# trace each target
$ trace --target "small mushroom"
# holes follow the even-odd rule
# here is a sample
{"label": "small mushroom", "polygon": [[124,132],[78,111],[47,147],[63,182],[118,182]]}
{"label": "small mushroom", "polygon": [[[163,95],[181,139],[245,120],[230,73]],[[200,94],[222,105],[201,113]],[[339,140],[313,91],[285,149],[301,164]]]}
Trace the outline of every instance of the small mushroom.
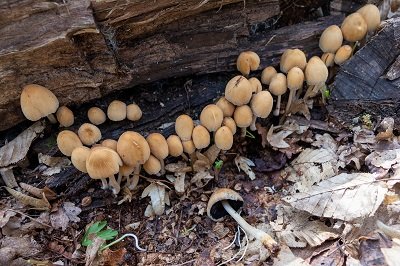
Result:
{"label": "small mushroom", "polygon": [[127,105],[126,110],[126,116],[128,120],[132,121],[136,121],[140,120],[142,116],[142,112],[139,106],[138,105],[133,103],[134,104],[131,104]]}
{"label": "small mushroom", "polygon": [[367,24],[367,31],[371,33],[375,31],[379,26],[381,22],[381,18],[380,13],[378,7],[372,4],[366,4],[358,10],[355,12],[358,13],[363,17]]}
{"label": "small mushroom", "polygon": [[303,71],[299,68],[298,67],[294,67],[288,72],[287,77],[287,86],[290,91],[289,94],[288,102],[286,106],[286,113],[288,113],[290,109],[291,104],[293,100],[293,96],[294,96],[296,91],[303,87],[304,79],[304,75]]}
{"label": "small mushroom", "polygon": [[89,120],[92,124],[97,125],[103,124],[106,120],[106,115],[104,111],[98,107],[92,107],[88,110],[87,115]]}
{"label": "small mushroom", "polygon": [[144,163],[143,167],[147,174],[148,173],[150,175],[155,175],[161,171],[162,166],[160,162],[155,156],[151,155],[150,155],[149,159]]}
{"label": "small mushroom", "polygon": [[233,135],[236,133],[237,127],[235,122],[233,118],[231,117],[225,117],[222,123],[222,126],[227,126],[231,131]]}
{"label": "small mushroom", "polygon": [[184,152],[190,155],[194,154],[194,153],[196,149],[196,148],[193,141],[191,140],[187,141],[183,141],[182,143]]}
{"label": "small mushroom", "polygon": [[197,150],[198,149],[202,149],[208,147],[210,143],[210,135],[209,131],[205,127],[201,125],[197,125],[193,130],[192,137],[193,142]]}
{"label": "small mushroom", "polygon": [[217,106],[222,110],[224,117],[228,117],[232,116],[235,108],[235,106],[224,97],[221,97],[216,103]]}
{"label": "small mushroom", "polygon": [[220,149],[225,151],[231,149],[231,148],[233,144],[233,134],[231,130],[226,126],[222,126],[216,131],[214,139],[215,143],[216,146]]}
{"label": "small mushroom", "polygon": [[117,100],[113,100],[109,105],[107,110],[107,114],[108,118],[112,121],[121,121],[125,119],[127,114],[127,107],[125,103],[121,101]]}
{"label": "small mushroom", "polygon": [[72,111],[67,107],[66,106],[62,106],[60,107],[59,107],[56,113],[56,116],[60,126],[65,127],[69,127],[73,125],[74,121],[74,115]]}
{"label": "small mushroom", "polygon": [[71,156],[73,150],[78,147],[83,146],[83,145],[77,134],[76,135],[73,131],[67,130],[62,130],[57,136],[57,143],[58,147],[61,152],[62,153],[67,156]]}
{"label": "small mushroom", "polygon": [[335,61],[334,63],[335,54],[333,53],[324,53],[321,57],[321,59],[325,64],[328,68],[334,66]]}
{"label": "small mushroom", "polygon": [[341,65],[348,60],[351,56],[353,51],[351,46],[347,45],[343,45],[343,46],[339,48],[334,57],[334,61],[337,65]]}
{"label": "small mushroom", "polygon": [[273,99],[269,91],[261,91],[256,94],[253,97],[250,104],[251,109],[253,113],[252,124],[251,122],[250,128],[252,131],[256,130],[255,122],[257,117],[264,118],[268,117],[272,110],[273,106]]}
{"label": "small mushroom", "polygon": [[280,68],[281,72],[286,73],[292,68],[296,66],[303,70],[304,70],[307,64],[306,56],[305,56],[304,52],[298,49],[287,49],[282,55],[280,61]]}
{"label": "small mushroom", "polygon": [[224,116],[222,111],[217,105],[213,104],[210,104],[203,108],[203,109],[200,115],[200,121],[203,126],[209,130],[207,131],[213,132],[215,131],[221,126],[222,122]]}
{"label": "small mushroom", "polygon": [[121,167],[120,165],[117,182],[120,185],[124,177],[126,180],[126,187],[127,185],[128,189],[133,190],[137,185],[139,180],[139,176],[137,174],[133,180],[130,179],[130,175],[134,172],[135,168],[134,166],[129,166],[125,164],[124,163]]}
{"label": "small mushroom", "polygon": [[191,140],[193,128],[194,128],[194,124],[192,118],[189,116],[184,114],[177,117],[175,124],[175,131],[182,141],[182,142]]}
{"label": "small mushroom", "polygon": [[273,115],[275,116],[279,116],[280,110],[281,100],[281,96],[286,93],[287,89],[287,83],[286,76],[281,73],[277,73],[272,79],[269,86],[269,91],[275,96],[277,96],[277,101],[275,109]]}
{"label": "small mushroom", "polygon": [[253,91],[251,83],[243,76],[234,76],[227,84],[225,90],[225,97],[228,101],[237,106],[245,105],[245,104],[249,103],[250,100],[252,96],[252,91]]}
{"label": "small mushroom", "polygon": [[252,87],[252,91],[253,93],[257,93],[261,91],[262,89],[262,85],[260,81],[255,77],[253,77],[249,79],[250,84],[251,82]]}
{"label": "small mushroom", "polygon": [[328,77],[328,70],[325,64],[318,56],[315,56],[310,59],[308,63],[304,75],[305,73],[305,78],[308,85],[307,91],[306,92],[304,98],[305,99],[309,98],[315,86],[319,87],[323,87],[321,85],[325,84],[326,81]]}
{"label": "small mushroom", "polygon": [[91,152],[91,149],[87,147],[83,146],[78,146],[80,147],[76,147],[72,152],[71,157],[71,161],[75,168],[84,173],[87,173],[86,165],[86,161],[89,156]]}
{"label": "small mushroom", "polygon": [[246,128],[250,126],[252,122],[253,116],[253,114],[251,108],[247,105],[243,105],[241,106],[236,108],[234,114],[234,120],[237,126],[237,127],[241,128],[242,132],[241,136],[244,137],[246,134]]}
{"label": "small mushroom", "polygon": [[47,116],[51,123],[56,123],[57,121],[53,114],[56,112],[59,106],[59,102],[56,96],[48,89],[42,86],[35,84],[30,84],[23,87],[20,98],[20,103],[22,111],[24,115],[28,120],[35,121]]}
{"label": "small mushroom", "polygon": [[244,76],[248,76],[250,72],[250,70],[253,71],[257,70],[260,64],[260,59],[258,55],[255,52],[251,51],[246,51],[240,53],[237,59],[237,68]]}
{"label": "small mushroom", "polygon": [[96,126],[92,124],[88,123],[85,123],[81,125],[78,130],[78,135],[83,144],[87,145],[88,146],[92,145],[99,141],[101,138],[102,137],[100,129]]}
{"label": "small mushroom", "polygon": [[243,198],[236,192],[230,189],[226,188],[219,188],[214,191],[209,200],[207,206],[207,213],[208,217],[214,221],[222,221],[223,217],[229,214],[238,224],[246,233],[258,240],[273,254],[276,254],[279,250],[279,246],[275,240],[269,235],[265,232],[252,226],[245,221],[237,212],[243,205]]}
{"label": "small mushroom", "polygon": [[113,139],[106,139],[102,141],[101,144],[102,146],[107,147],[114,150],[115,151],[117,151],[117,141]]}
{"label": "small mushroom", "polygon": [[168,156],[169,152],[168,148],[168,144],[165,138],[162,134],[158,133],[150,133],[146,139],[149,145],[152,156],[153,155],[158,159],[161,165],[161,174],[165,174],[164,163],[164,159]]}
{"label": "small mushroom", "polygon": [[335,53],[341,46],[343,41],[343,37],[341,29],[336,25],[331,25],[324,30],[319,40],[319,46],[321,50],[325,53]]}
{"label": "small mushroom", "polygon": [[362,39],[366,36],[368,26],[362,15],[359,13],[353,13],[346,17],[342,23],[341,28],[343,35],[344,39],[350,42],[354,42],[358,41]]}
{"label": "small mushroom", "polygon": [[169,154],[170,155],[174,157],[178,157],[182,155],[183,153],[183,147],[182,143],[180,139],[177,135],[170,135],[167,139]]}
{"label": "small mushroom", "polygon": [[261,80],[262,84],[270,85],[271,80],[277,73],[276,69],[274,67],[270,66],[267,66],[262,72],[261,76]]}

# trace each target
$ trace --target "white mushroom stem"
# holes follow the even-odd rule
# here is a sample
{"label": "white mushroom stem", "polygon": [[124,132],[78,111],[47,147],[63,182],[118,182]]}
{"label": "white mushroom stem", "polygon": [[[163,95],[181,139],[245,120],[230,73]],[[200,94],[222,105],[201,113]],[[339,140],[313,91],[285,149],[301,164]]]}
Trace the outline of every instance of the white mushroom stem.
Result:
{"label": "white mushroom stem", "polygon": [[140,164],[136,166],[134,172],[132,179],[131,178],[128,182],[127,180],[127,185],[129,189],[130,190],[131,190],[135,189],[138,184],[139,180],[139,177],[141,169],[141,165]]}
{"label": "white mushroom stem", "polygon": [[304,100],[308,99],[312,93],[315,87],[315,85],[310,85],[309,87],[308,85],[306,92],[304,96]]}
{"label": "white mushroom stem", "polygon": [[164,159],[159,159],[161,166],[160,174],[163,175],[165,174],[165,168]]}
{"label": "white mushroom stem", "polygon": [[241,128],[241,137],[245,137],[247,132],[247,128],[245,127],[243,128]]}
{"label": "white mushroom stem", "polygon": [[105,189],[103,190],[108,189],[109,186],[108,185],[106,178],[101,178],[102,185],[102,189]]}
{"label": "white mushroom stem", "polygon": [[245,231],[250,235],[257,239],[258,240],[267,248],[272,252],[270,253],[274,253],[278,251],[279,247],[276,241],[269,235],[265,232],[250,225],[232,208],[227,200],[224,200],[221,202],[224,208],[229,214],[238,224]]}
{"label": "white mushroom stem", "polygon": [[53,115],[55,114],[50,114],[46,117],[49,119],[50,123],[55,124],[58,122],[55,116]]}
{"label": "white mushroom stem", "polygon": [[277,99],[276,107],[273,113],[274,116],[279,116],[281,103],[281,95],[279,95]]}
{"label": "white mushroom stem", "polygon": [[288,101],[286,106],[285,113],[287,114],[289,112],[291,105],[291,104],[293,100],[293,96],[294,98],[295,92],[297,90],[291,89],[289,93]]}
{"label": "white mushroom stem", "polygon": [[113,175],[109,177],[109,184],[111,185],[113,192],[113,194],[117,195],[120,191],[120,186],[116,180],[114,176],[115,175]]}
{"label": "white mushroom stem", "polygon": [[256,122],[257,116],[253,114],[253,117],[252,122],[250,126],[250,130],[255,131],[257,129],[255,123],[256,125]]}

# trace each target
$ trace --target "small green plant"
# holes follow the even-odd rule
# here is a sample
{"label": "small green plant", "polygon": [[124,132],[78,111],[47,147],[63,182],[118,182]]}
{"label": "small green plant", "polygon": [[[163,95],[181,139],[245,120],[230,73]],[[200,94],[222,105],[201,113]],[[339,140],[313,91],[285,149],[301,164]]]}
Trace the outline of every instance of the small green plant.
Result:
{"label": "small green plant", "polygon": [[223,164],[223,160],[216,160],[214,163],[214,168],[217,170],[221,170]]}
{"label": "small green plant", "polygon": [[322,94],[325,99],[329,99],[330,97],[330,91],[327,87],[326,85],[322,90]]}
{"label": "small green plant", "polygon": [[111,229],[105,229],[106,225],[107,225],[107,221],[98,221],[91,225],[87,230],[82,240],[82,246],[86,246],[86,247],[92,244],[93,242],[90,238],[91,235],[94,234],[98,237],[103,239],[106,240],[111,240],[115,238],[118,234],[118,231]]}
{"label": "small green plant", "polygon": [[255,137],[251,132],[246,129],[246,132],[245,137],[246,137],[250,138],[255,139]]}

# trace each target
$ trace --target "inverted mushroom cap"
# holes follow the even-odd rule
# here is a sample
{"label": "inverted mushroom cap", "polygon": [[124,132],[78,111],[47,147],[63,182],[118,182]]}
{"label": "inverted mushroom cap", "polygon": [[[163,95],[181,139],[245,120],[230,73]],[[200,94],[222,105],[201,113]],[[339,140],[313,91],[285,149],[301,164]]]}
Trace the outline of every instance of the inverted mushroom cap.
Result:
{"label": "inverted mushroom cap", "polygon": [[128,120],[132,121],[136,121],[140,120],[142,116],[142,112],[139,106],[138,105],[133,103],[134,104],[131,104],[127,105],[126,110],[127,108],[127,112],[126,116]]}
{"label": "inverted mushroom cap", "polygon": [[343,24],[342,22],[341,28],[343,35],[344,39],[350,42],[355,42],[360,40],[364,38],[367,32],[367,24],[363,17],[360,13],[352,13],[344,19]]}
{"label": "inverted mushroom cap", "polygon": [[367,24],[367,28],[368,32],[372,32],[376,30],[380,24],[381,22],[380,12],[377,6],[376,6],[372,4],[366,4],[366,5],[362,7],[358,10],[356,12],[362,15]]}
{"label": "inverted mushroom cap", "polygon": [[107,147],[114,150],[115,151],[117,151],[117,141],[113,139],[106,139],[102,141],[101,144],[102,146]]}
{"label": "inverted mushroom cap", "polygon": [[183,147],[182,143],[180,139],[177,135],[170,135],[167,139],[168,148],[169,152],[169,155],[176,157],[181,156],[183,152]]}
{"label": "inverted mushroom cap", "polygon": [[57,144],[59,149],[63,154],[67,156],[71,156],[73,150],[78,147],[83,146],[82,143],[77,134],[76,135],[73,131],[67,130],[62,130],[57,136]]}
{"label": "inverted mushroom cap", "polygon": [[208,217],[214,221],[222,221],[224,216],[228,214],[225,210],[221,203],[222,201],[227,200],[232,208],[237,212],[243,205],[244,200],[238,193],[230,189],[226,188],[217,188],[210,197],[207,206],[207,213]]}
{"label": "inverted mushroom cap", "polygon": [[285,94],[287,90],[287,80],[285,74],[281,73],[277,73],[271,80],[270,84],[269,85],[269,90],[273,95],[278,96]]}
{"label": "inverted mushroom cap", "polygon": [[224,117],[227,117],[232,116],[235,108],[235,106],[224,97],[221,97],[216,103],[217,106],[222,110]]}
{"label": "inverted mushroom cap", "polygon": [[210,104],[203,108],[203,109],[200,115],[200,120],[201,124],[211,132],[215,131],[221,126],[222,122],[224,116],[222,111],[217,105],[213,104]]}
{"label": "inverted mushroom cap", "polygon": [[261,77],[261,82],[264,84],[269,85],[272,78],[274,76],[278,73],[277,72],[275,68],[271,66],[267,66],[262,72]]}
{"label": "inverted mushroom cap", "polygon": [[292,68],[296,66],[303,70],[305,69],[307,62],[304,52],[298,49],[288,49],[282,54],[280,62],[280,68],[281,72],[286,73]]}
{"label": "inverted mushroom cap", "polygon": [[304,74],[303,72],[300,68],[296,67],[295,67],[290,70],[289,71],[287,75],[287,87],[291,90],[296,90],[300,89],[303,85],[304,79]]}
{"label": "inverted mushroom cap", "polygon": [[339,48],[335,55],[334,60],[334,61],[337,65],[341,65],[342,64],[350,58],[352,54],[352,47],[348,45],[343,45],[343,46]]}
{"label": "inverted mushroom cap", "polygon": [[322,34],[319,41],[319,46],[321,50],[325,53],[334,53],[339,49],[342,44],[343,40],[343,37],[341,29],[336,25],[332,25],[328,27],[327,27]]}
{"label": "inverted mushroom cap", "polygon": [[249,75],[251,69],[253,72],[255,69],[256,71],[260,64],[260,59],[258,55],[255,52],[251,51],[247,51],[240,53],[237,59],[237,69],[244,75]]}
{"label": "inverted mushroom cap", "polygon": [[124,163],[130,166],[136,166],[140,164],[144,164],[148,159],[150,155],[150,149],[149,145],[144,137],[138,133],[133,131],[127,131],[122,134],[119,138],[117,144],[117,151]]}
{"label": "inverted mushroom cap", "polygon": [[271,95],[268,91],[260,91],[260,92],[254,95],[252,99],[250,104],[253,114],[258,117],[265,118],[271,113],[273,105],[273,99]]}
{"label": "inverted mushroom cap", "polygon": [[249,79],[250,84],[251,82],[252,87],[252,91],[253,93],[257,93],[261,91],[262,89],[262,85],[260,81],[255,77],[253,77]]}
{"label": "inverted mushroom cap", "polygon": [[252,96],[252,86],[251,84],[245,77],[241,76],[234,76],[227,84],[225,90],[225,97],[228,101],[237,106],[240,106],[248,103],[250,100]]}
{"label": "inverted mushroom cap", "polygon": [[73,125],[74,121],[74,115],[72,111],[67,107],[66,106],[62,106],[60,107],[59,107],[56,113],[57,120],[63,128],[64,127],[68,127]]}
{"label": "inverted mushroom cap", "polygon": [[78,130],[78,135],[82,142],[84,144],[89,146],[92,145],[100,140],[102,136],[101,133],[100,129],[96,126],[92,124],[88,123],[85,123],[81,125]]}
{"label": "inverted mushroom cap", "polygon": [[148,173],[150,175],[154,175],[160,172],[161,170],[161,165],[160,161],[155,157],[156,156],[150,155],[149,159],[144,163],[143,167],[147,174]]}
{"label": "inverted mushroom cap", "polygon": [[87,115],[90,122],[95,125],[99,125],[105,122],[106,120],[106,115],[104,111],[98,107],[91,107],[88,111]]}
{"label": "inverted mushroom cap", "polygon": [[148,135],[146,139],[149,145],[151,154],[152,154],[157,158],[160,160],[164,160],[168,155],[169,153],[167,141],[163,135],[159,133],[152,133]]}
{"label": "inverted mushroom cap", "polygon": [[194,126],[194,124],[192,118],[189,116],[184,114],[177,117],[175,124],[175,131],[182,141],[187,141],[191,139],[192,133]]}
{"label": "inverted mushroom cap", "polygon": [[222,126],[216,131],[214,139],[216,145],[219,149],[224,150],[230,150],[233,144],[233,134],[231,130],[226,126]]}
{"label": "inverted mushroom cap", "polygon": [[35,84],[30,84],[23,87],[20,98],[20,103],[22,111],[24,115],[28,120],[35,121],[39,120],[40,118],[48,116],[48,115],[56,112],[59,106],[59,102],[56,96],[48,89],[42,86]]}
{"label": "inverted mushroom cap", "polygon": [[200,125],[199,125],[195,127],[192,134],[192,139],[195,146],[198,149],[206,148],[210,143],[210,136],[209,132],[204,126]]}
{"label": "inverted mushroom cap", "polygon": [[305,77],[308,85],[317,85],[323,83],[325,83],[328,77],[328,70],[325,64],[319,57],[315,56],[309,60],[305,72]]}
{"label": "inverted mushroom cap", "polygon": [[107,115],[110,120],[113,121],[121,121],[125,119],[127,114],[127,107],[125,103],[121,101],[117,100],[113,100],[108,107],[107,111]]}
{"label": "inverted mushroom cap", "polygon": [[233,135],[236,133],[237,129],[236,124],[233,118],[231,117],[225,117],[222,124],[223,126],[227,126],[231,131]]}
{"label": "inverted mushroom cap", "polygon": [[183,149],[185,153],[190,154],[194,153],[196,148],[195,147],[195,146],[192,140],[188,140],[190,141],[182,141]]}
{"label": "inverted mushroom cap", "polygon": [[86,161],[89,156],[91,152],[91,149],[87,147],[83,146],[82,146],[75,148],[72,152],[71,157],[71,161],[74,166],[80,171],[86,173],[87,173],[86,165]]}
{"label": "inverted mushroom cap", "polygon": [[333,53],[324,53],[321,57],[321,59],[325,64],[328,67],[330,67],[334,65],[334,60],[335,54]]}
{"label": "inverted mushroom cap", "polygon": [[119,169],[123,164],[119,155],[113,150],[106,147],[97,147],[94,149],[92,149],[90,154],[86,161],[86,168],[88,173],[91,178],[96,179],[107,178],[119,172]]}
{"label": "inverted mushroom cap", "polygon": [[252,122],[253,114],[251,109],[248,105],[244,105],[239,107],[238,106],[235,110],[234,115],[234,120],[237,126],[237,127],[244,128],[249,127]]}

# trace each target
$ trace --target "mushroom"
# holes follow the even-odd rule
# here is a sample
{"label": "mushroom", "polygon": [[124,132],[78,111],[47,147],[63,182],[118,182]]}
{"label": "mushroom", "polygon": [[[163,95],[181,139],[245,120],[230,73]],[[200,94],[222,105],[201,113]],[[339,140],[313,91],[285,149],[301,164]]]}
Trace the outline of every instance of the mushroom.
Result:
{"label": "mushroom", "polygon": [[108,118],[112,121],[121,121],[125,119],[127,114],[127,107],[125,103],[121,101],[117,100],[113,100],[109,105],[107,110],[107,114]]}
{"label": "mushroom", "polygon": [[244,76],[248,76],[250,72],[250,70],[253,71],[257,70],[260,64],[260,59],[258,55],[255,52],[251,51],[246,51],[240,53],[237,59],[237,68]]}
{"label": "mushroom", "polygon": [[242,132],[241,136],[243,137],[245,136],[247,131],[246,128],[251,125],[253,117],[253,114],[251,109],[248,105],[244,105],[239,107],[238,106],[235,110],[234,115],[234,120],[237,126],[237,127],[241,128]]}
{"label": "mushroom", "polygon": [[87,173],[86,165],[86,161],[89,156],[91,152],[91,149],[87,147],[83,146],[79,146],[74,149],[71,154],[71,161],[75,168],[84,173]]}
{"label": "mushroom", "polygon": [[287,103],[285,112],[288,113],[290,109],[291,104],[293,100],[293,96],[294,96],[296,91],[303,87],[304,79],[304,75],[303,71],[299,68],[295,67],[290,70],[289,71],[287,75],[287,86],[290,91],[289,94],[288,103]]}
{"label": "mushroom", "polygon": [[151,153],[152,154],[160,161],[161,167],[161,174],[165,174],[164,163],[164,159],[168,156],[169,152],[168,148],[168,144],[165,138],[162,134],[158,133],[150,133],[146,139],[149,145]]}
{"label": "mushroom", "polygon": [[235,106],[224,97],[221,97],[216,103],[217,106],[222,110],[224,117],[228,117],[232,116],[235,108]]}
{"label": "mushroom", "polygon": [[253,77],[249,79],[250,84],[251,82],[252,87],[252,91],[253,93],[257,93],[261,91],[262,89],[262,85],[260,81],[255,77]]}
{"label": "mushroom", "polygon": [[215,143],[215,144],[219,149],[224,150],[230,150],[233,144],[233,134],[231,130],[226,126],[222,126],[216,131],[214,139]]}
{"label": "mushroom", "polygon": [[74,121],[74,115],[72,111],[67,107],[66,106],[62,106],[60,107],[59,107],[56,113],[56,116],[60,126],[65,127],[69,127],[73,125]]}
{"label": "mushroom", "polygon": [[137,175],[134,176],[133,180],[130,179],[130,175],[134,172],[135,168],[134,166],[131,166],[124,164],[121,167],[120,165],[117,182],[120,185],[122,181],[123,177],[125,177],[126,181],[126,187],[127,185],[128,189],[133,190],[137,185],[139,180],[139,176]]}
{"label": "mushroom", "polygon": [[366,4],[358,10],[355,12],[358,13],[363,17],[367,24],[367,31],[371,33],[375,31],[378,27],[380,25],[381,21],[380,11],[379,11],[378,7],[372,4]]}
{"label": "mushroom", "polygon": [[305,78],[308,85],[307,91],[306,92],[304,98],[305,99],[309,98],[315,86],[322,87],[321,85],[325,84],[326,81],[328,77],[328,70],[324,62],[317,56],[313,56],[309,61],[305,70]]}
{"label": "mushroom", "polygon": [[20,98],[20,103],[22,111],[24,115],[28,120],[35,121],[47,116],[47,117],[51,123],[56,123],[57,121],[53,114],[56,112],[59,106],[59,102],[56,96],[48,89],[42,86],[35,84],[30,84],[23,87]]}
{"label": "mushroom", "polygon": [[321,50],[325,53],[335,53],[341,46],[343,41],[343,37],[341,29],[336,25],[331,25],[324,30],[319,40],[319,46]]}
{"label": "mushroom", "polygon": [[100,129],[96,126],[92,124],[88,123],[85,123],[81,125],[78,130],[78,135],[83,144],[88,145],[88,146],[92,145],[100,140],[102,136],[101,133]]}
{"label": "mushroom", "polygon": [[265,118],[268,117],[272,110],[273,104],[273,99],[269,91],[261,91],[260,92],[254,95],[251,101],[250,106],[253,113],[252,124],[251,122],[250,128],[252,131],[256,130],[255,122],[257,117]]}
{"label": "mushroom", "polygon": [[182,155],[183,153],[183,147],[182,143],[180,139],[177,135],[170,135],[167,139],[169,154],[170,155],[174,157],[178,157]]}
{"label": "mushroom", "polygon": [[343,35],[344,39],[350,42],[354,42],[358,41],[362,39],[366,36],[368,26],[362,15],[359,13],[353,13],[346,17],[342,23],[341,28]]}
{"label": "mushroom", "polygon": [[278,73],[272,78],[270,83],[269,86],[269,90],[273,95],[278,97],[277,100],[276,106],[273,115],[275,116],[279,116],[280,110],[281,100],[281,96],[286,93],[287,89],[287,82],[286,77],[283,73]]}
{"label": "mushroom", "polygon": [[252,96],[252,86],[251,84],[245,77],[241,76],[234,76],[227,84],[225,90],[225,97],[228,101],[237,106],[245,105],[245,104],[249,103],[250,100]]}
{"label": "mushroom", "polygon": [[275,76],[277,73],[276,69],[274,67],[270,66],[267,66],[262,72],[261,76],[261,80],[262,84],[264,84],[269,85],[273,76]]}
{"label": "mushroom", "polygon": [[252,226],[245,221],[237,212],[243,205],[243,198],[236,192],[230,189],[226,188],[217,188],[210,197],[207,206],[207,213],[208,217],[214,221],[222,221],[224,216],[228,214],[231,216],[246,233],[258,240],[273,254],[275,254],[279,251],[279,247],[277,243],[270,235],[263,231]]}
{"label": "mushroom", "polygon": [[351,46],[347,45],[343,45],[343,46],[339,48],[334,57],[334,61],[337,65],[341,65],[351,57],[353,50]]}
{"label": "mushroom", "polygon": [[196,148],[193,141],[191,140],[187,140],[189,141],[183,141],[182,143],[183,147],[183,151],[191,156],[192,162],[194,158],[193,159],[193,155],[194,153]]}
{"label": "mushroom", "polygon": [[103,187],[101,188],[106,189],[107,187],[107,183],[106,178],[109,178],[109,183],[111,187],[112,185],[114,195],[118,194],[120,190],[120,186],[117,182],[114,175],[119,173],[119,169],[123,164],[123,163],[118,153],[113,150],[106,147],[95,147],[91,152],[89,156],[86,161],[86,168],[88,173],[91,178],[96,179],[101,179]]}
{"label": "mushroom", "polygon": [[192,118],[189,116],[184,114],[177,117],[175,124],[175,131],[182,141],[182,142],[191,140],[193,128],[194,128],[194,124]]}
{"label": "mushroom", "polygon": [[67,130],[62,130],[57,136],[57,143],[58,147],[61,152],[62,153],[67,156],[71,156],[73,150],[78,147],[83,146],[83,145],[77,134],[76,135],[73,131]]}
{"label": "mushroom", "polygon": [[281,72],[286,73],[292,68],[296,66],[303,70],[305,69],[307,62],[304,52],[298,49],[287,49],[282,55],[280,61],[280,68]]}
{"label": "mushroom", "polygon": [[154,175],[160,172],[162,168],[162,166],[160,162],[155,156],[151,155],[150,155],[149,159],[144,163],[143,167],[147,174],[148,173],[150,175]]}
{"label": "mushroom", "polygon": [[333,66],[335,62],[334,63],[335,54],[333,53],[324,53],[321,57],[321,59],[325,64],[328,68]]}
{"label": "mushroom", "polygon": [[134,104],[131,104],[127,105],[126,110],[126,116],[128,120],[132,121],[136,121],[140,120],[142,116],[142,112],[139,106],[138,105],[133,103]]}
{"label": "mushroom", "polygon": [[200,115],[200,121],[203,126],[209,130],[207,131],[213,132],[215,131],[221,126],[222,122],[224,116],[222,111],[217,105],[213,104],[210,104],[203,108],[203,109]]}
{"label": "mushroom", "polygon": [[222,126],[227,126],[231,131],[234,136],[235,132],[236,134],[237,128],[236,124],[233,118],[231,117],[226,117],[223,119]]}
{"label": "mushroom", "polygon": [[89,121],[93,124],[95,125],[99,125],[105,122],[106,120],[106,115],[104,111],[98,107],[91,107],[88,111],[87,113]]}
{"label": "mushroom", "polygon": [[117,151],[117,141],[112,139],[106,139],[102,141],[101,144],[102,146],[110,148],[114,150],[115,151]]}
{"label": "mushroom", "polygon": [[193,130],[192,135],[192,139],[196,149],[202,149],[208,147],[210,143],[210,136],[209,131],[205,127],[201,125],[197,125]]}

